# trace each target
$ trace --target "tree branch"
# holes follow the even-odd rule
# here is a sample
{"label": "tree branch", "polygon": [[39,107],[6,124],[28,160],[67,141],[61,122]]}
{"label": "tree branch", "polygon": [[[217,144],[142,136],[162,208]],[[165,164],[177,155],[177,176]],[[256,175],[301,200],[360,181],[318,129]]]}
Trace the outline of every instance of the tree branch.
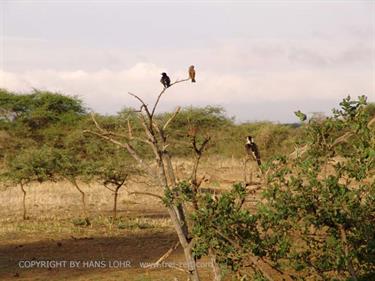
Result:
{"label": "tree branch", "polygon": [[163,127],[163,131],[166,130],[166,129],[171,122],[177,115],[179,112],[181,108],[182,107],[177,107],[177,108],[174,113],[167,121],[164,125]]}
{"label": "tree branch", "polygon": [[97,136],[101,138],[109,141],[121,147],[126,149],[133,158],[153,177],[155,176],[155,173],[153,173],[149,166],[144,163],[144,162],[137,153],[132,146],[128,143],[127,142],[123,143],[107,136],[107,135],[96,132],[89,130],[85,130],[82,132],[87,133],[89,133]]}
{"label": "tree branch", "polygon": [[160,93],[158,96],[156,101],[153,107],[151,114],[151,118],[153,117],[156,109],[161,97],[167,89],[176,84],[190,80],[190,78],[186,78],[188,79],[177,80],[171,84],[170,85],[168,88],[164,88]]}
{"label": "tree branch", "polygon": [[138,96],[132,93],[128,92],[128,94],[132,96],[138,100],[142,104],[141,109],[141,111],[143,107],[144,108],[146,113],[149,118],[151,118],[150,112],[149,112],[147,104]]}
{"label": "tree branch", "polygon": [[127,194],[132,195],[145,195],[155,197],[161,200],[163,200],[163,197],[159,195],[153,193],[145,192],[131,192]]}
{"label": "tree branch", "polygon": [[108,187],[106,183],[104,183],[103,186],[109,190],[114,193],[115,191],[115,190],[109,187]]}

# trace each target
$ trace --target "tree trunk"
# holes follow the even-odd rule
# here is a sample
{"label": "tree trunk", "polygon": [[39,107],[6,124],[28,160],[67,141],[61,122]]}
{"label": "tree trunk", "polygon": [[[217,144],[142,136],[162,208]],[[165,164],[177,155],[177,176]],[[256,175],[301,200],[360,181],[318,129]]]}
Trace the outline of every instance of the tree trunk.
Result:
{"label": "tree trunk", "polygon": [[117,186],[114,192],[114,200],[113,215],[113,220],[115,220],[117,216],[117,204],[118,196],[118,192],[121,186],[122,185],[118,186]]}
{"label": "tree trunk", "polygon": [[86,217],[86,208],[85,195],[84,191],[80,188],[75,179],[72,179],[70,180],[72,183],[80,193],[81,195],[81,199],[83,208],[83,212]]}
{"label": "tree trunk", "polygon": [[181,225],[177,215],[174,208],[172,207],[168,207],[168,212],[171,218],[173,224],[177,233],[180,243],[184,251],[185,260],[187,264],[187,266],[188,276],[191,281],[200,281],[200,279],[196,265],[196,262],[193,257],[192,252],[191,246],[187,240],[187,239],[183,231],[182,225]]}
{"label": "tree trunk", "polygon": [[[177,183],[171,160],[171,158],[168,152],[164,150],[164,152],[160,154],[161,160],[160,164],[162,164],[164,168],[167,172],[163,174],[169,178],[171,184],[174,188],[177,184]],[[181,203],[177,203],[176,208],[176,212],[178,216],[179,220],[182,224],[182,229],[185,236],[187,239],[189,236],[189,232],[186,218],[184,205]]]}
{"label": "tree trunk", "polygon": [[[170,206],[168,208],[168,212],[171,218],[173,224],[177,233],[180,243],[183,248],[186,262],[188,266],[188,275],[191,281],[200,281],[195,261],[192,254],[191,248],[188,241],[188,232],[187,223],[183,207],[180,203],[176,205]],[[159,172],[159,179],[164,188],[168,190],[169,188],[167,175],[164,164],[164,163],[160,153],[157,161]]]}
{"label": "tree trunk", "polygon": [[23,219],[25,220],[27,219],[26,212],[26,191],[25,191],[23,183],[20,184],[21,188],[21,189],[23,193],[23,202],[22,200],[23,206]]}
{"label": "tree trunk", "polygon": [[182,203],[178,203],[176,207],[175,207],[178,217],[178,218],[180,222],[183,233],[188,240],[189,237],[189,233],[187,221],[185,215],[184,207]]}
{"label": "tree trunk", "polygon": [[218,263],[217,264],[216,256],[211,247],[209,249],[209,254],[212,265],[212,270],[214,274],[214,281],[220,281],[222,280],[222,276],[220,267]]}

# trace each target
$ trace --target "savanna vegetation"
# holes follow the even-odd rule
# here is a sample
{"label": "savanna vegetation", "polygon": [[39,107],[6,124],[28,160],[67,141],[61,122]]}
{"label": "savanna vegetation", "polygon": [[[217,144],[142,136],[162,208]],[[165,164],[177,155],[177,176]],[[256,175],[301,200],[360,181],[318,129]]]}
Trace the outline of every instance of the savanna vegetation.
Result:
{"label": "savanna vegetation", "polygon": [[[0,159],[2,192],[18,188],[21,209],[3,213],[0,251],[13,242],[11,237],[20,232],[22,244],[28,244],[28,227],[33,227],[34,238],[47,239],[46,232],[57,225],[59,232],[50,235],[55,239],[71,236],[74,240],[131,237],[150,248],[157,248],[163,232],[173,239],[153,257],[153,263],[147,267],[126,273],[117,271],[114,276],[104,275],[89,277],[68,274],[55,280],[160,280],[291,280],[375,280],[375,106],[363,95],[356,100],[346,97],[329,117],[315,116],[309,119],[300,111],[296,112],[296,124],[280,124],[268,122],[252,122],[238,123],[220,107],[177,107],[174,112],[158,113],[158,103],[167,98],[168,89],[164,89],[157,97],[155,104],[147,105],[139,96],[133,96],[141,103],[139,108],[126,107],[117,114],[109,116],[90,112],[79,98],[51,92],[35,91],[26,94],[0,90]],[[75,191],[77,204],[63,220],[58,219],[62,212],[48,209],[52,214],[41,221],[37,217],[42,215],[28,201],[30,191],[60,184]],[[244,149],[245,137],[253,135],[261,153],[262,165],[245,165],[248,157]],[[15,261],[9,261],[0,271],[6,278],[21,277]],[[105,213],[92,198],[92,190],[100,190],[109,196]],[[157,268],[177,253],[186,265]],[[146,218],[143,213],[152,208],[158,211],[163,210],[163,221]],[[122,209],[132,209],[131,201],[145,200],[137,209],[136,216],[129,217]],[[73,199],[69,197],[61,208],[69,211]],[[62,189],[55,187],[55,196],[63,198]],[[207,261],[209,267],[199,268],[200,261]],[[144,241],[147,233],[154,244]],[[156,269],[156,275],[143,274]],[[126,191],[128,198],[120,201]],[[10,228],[12,224],[23,227]],[[110,249],[107,259],[112,258]]]}

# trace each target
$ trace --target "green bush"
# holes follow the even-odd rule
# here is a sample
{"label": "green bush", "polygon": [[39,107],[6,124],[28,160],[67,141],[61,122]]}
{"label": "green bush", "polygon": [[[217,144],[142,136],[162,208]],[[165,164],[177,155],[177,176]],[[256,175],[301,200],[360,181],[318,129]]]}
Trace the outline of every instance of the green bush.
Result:
{"label": "green bush", "polygon": [[283,258],[299,272],[300,276],[314,276],[319,279],[326,280],[333,276],[340,280],[373,272],[375,268],[375,185],[373,178],[375,171],[375,141],[374,129],[368,126],[368,113],[365,109],[366,97],[361,97],[356,101],[352,101],[349,96],[340,103],[341,109],[333,111],[334,116],[321,120],[311,120],[304,129],[303,144],[307,146],[306,152],[295,159],[291,159],[286,156],[275,158],[264,167],[267,172],[267,186],[263,193],[264,199],[259,208],[260,221],[264,235],[263,239],[268,243],[268,256],[277,264]]}

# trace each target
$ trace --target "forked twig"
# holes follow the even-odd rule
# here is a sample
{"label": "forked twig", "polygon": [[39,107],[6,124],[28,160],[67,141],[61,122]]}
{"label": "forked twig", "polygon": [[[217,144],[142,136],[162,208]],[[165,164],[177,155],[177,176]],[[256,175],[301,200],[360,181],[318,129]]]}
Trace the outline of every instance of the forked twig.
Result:
{"label": "forked twig", "polygon": [[152,116],[151,116],[149,111],[148,108],[147,104],[138,96],[130,92],[127,93],[132,96],[138,100],[142,104],[141,109],[141,111],[143,107],[144,108],[146,113],[149,118],[152,118]]}

